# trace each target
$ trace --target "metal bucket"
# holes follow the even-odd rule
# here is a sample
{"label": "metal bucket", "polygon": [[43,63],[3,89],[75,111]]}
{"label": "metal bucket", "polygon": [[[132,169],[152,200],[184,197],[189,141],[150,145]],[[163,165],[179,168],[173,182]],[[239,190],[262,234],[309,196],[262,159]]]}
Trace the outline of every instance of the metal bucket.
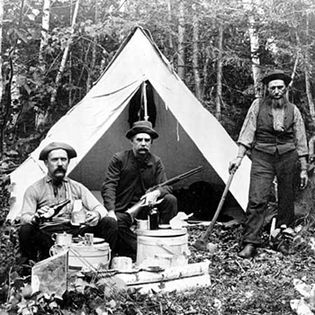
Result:
{"label": "metal bucket", "polygon": [[136,262],[138,266],[146,267],[151,266],[159,266],[163,268],[182,266],[188,264],[188,257],[190,253],[188,246],[188,237],[186,229],[182,229],[178,230],[167,230],[143,231],[137,238],[137,260]]}

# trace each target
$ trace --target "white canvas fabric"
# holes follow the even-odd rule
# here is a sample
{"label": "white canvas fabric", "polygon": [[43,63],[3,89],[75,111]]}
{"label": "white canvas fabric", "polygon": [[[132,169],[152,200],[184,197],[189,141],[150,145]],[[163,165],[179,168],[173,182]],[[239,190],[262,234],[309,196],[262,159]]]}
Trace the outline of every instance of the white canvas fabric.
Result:
{"label": "white canvas fabric", "polygon": [[[125,133],[130,127],[128,120],[128,109],[129,101],[144,81],[148,80],[152,84],[157,112],[156,124],[154,128],[159,134],[159,138],[152,144],[152,151],[161,157],[166,168],[168,179],[200,165],[204,167],[202,172],[188,179],[178,183],[178,187],[186,187],[192,182],[201,180],[213,183],[227,182],[228,176],[228,163],[237,155],[237,146],[222,126],[211,113],[206,110],[176,74],[167,59],[163,56],[154,43],[141,28],[136,28],[123,44],[108,67],[86,96],[54,125],[36,150],[31,153],[28,159],[10,174],[12,186],[12,205],[7,219],[12,220],[20,215],[24,192],[27,187],[47,173],[43,162],[38,160],[39,153],[45,145],[53,141],[61,141],[69,144],[74,147],[78,154],[77,158],[72,159],[69,166],[69,173],[70,177],[81,182],[93,191],[99,191],[105,176],[106,168],[113,153],[130,148],[129,140],[125,138]],[[241,207],[245,210],[247,205],[249,182],[250,160],[245,157],[241,166],[234,177],[230,190],[232,194]]]}

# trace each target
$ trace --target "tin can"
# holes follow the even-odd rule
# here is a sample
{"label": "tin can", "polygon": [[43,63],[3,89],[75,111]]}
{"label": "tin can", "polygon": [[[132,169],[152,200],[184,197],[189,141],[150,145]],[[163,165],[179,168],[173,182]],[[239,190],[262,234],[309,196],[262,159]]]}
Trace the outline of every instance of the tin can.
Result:
{"label": "tin can", "polygon": [[84,236],[84,244],[87,246],[93,246],[93,242],[94,234],[92,233],[85,233]]}
{"label": "tin can", "polygon": [[156,230],[158,229],[159,219],[157,208],[154,208],[150,210],[148,218],[149,223],[148,225],[150,230]]}
{"label": "tin can", "polygon": [[148,220],[144,220],[136,219],[137,226],[137,230],[148,230],[149,228],[148,224]]}

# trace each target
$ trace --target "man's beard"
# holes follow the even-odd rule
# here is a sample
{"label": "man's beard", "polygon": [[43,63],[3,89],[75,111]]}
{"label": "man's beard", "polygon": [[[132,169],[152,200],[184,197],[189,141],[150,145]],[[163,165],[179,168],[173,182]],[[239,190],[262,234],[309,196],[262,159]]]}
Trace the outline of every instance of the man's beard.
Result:
{"label": "man's beard", "polygon": [[[59,168],[54,171],[54,177],[53,179],[54,183],[59,184],[63,181],[64,177],[65,177],[66,171],[64,168]],[[57,174],[58,172],[58,176]],[[61,173],[63,174],[60,174]]]}
{"label": "man's beard", "polygon": [[288,101],[288,100],[285,94],[280,98],[279,99],[275,99],[269,96],[269,101],[270,105],[274,108],[283,108],[286,103],[287,105]]}
{"label": "man's beard", "polygon": [[140,149],[142,150],[138,150],[136,153],[136,157],[141,159],[145,159],[147,157],[149,150],[147,149]]}

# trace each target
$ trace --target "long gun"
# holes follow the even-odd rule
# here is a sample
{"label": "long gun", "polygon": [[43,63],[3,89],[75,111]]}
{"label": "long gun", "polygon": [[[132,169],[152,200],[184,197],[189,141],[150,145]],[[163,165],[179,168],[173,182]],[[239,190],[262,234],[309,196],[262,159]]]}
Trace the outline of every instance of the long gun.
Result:
{"label": "long gun", "polygon": [[[168,185],[172,185],[186,178],[198,173],[202,170],[203,166],[198,167],[184,173],[174,177],[150,188],[148,190],[146,193],[151,192],[157,189]],[[126,212],[130,214],[132,221],[134,220],[134,219],[143,207],[147,206],[147,204],[145,204],[145,194],[140,200],[139,202],[138,202],[126,211]],[[157,205],[159,202],[158,200]]]}

